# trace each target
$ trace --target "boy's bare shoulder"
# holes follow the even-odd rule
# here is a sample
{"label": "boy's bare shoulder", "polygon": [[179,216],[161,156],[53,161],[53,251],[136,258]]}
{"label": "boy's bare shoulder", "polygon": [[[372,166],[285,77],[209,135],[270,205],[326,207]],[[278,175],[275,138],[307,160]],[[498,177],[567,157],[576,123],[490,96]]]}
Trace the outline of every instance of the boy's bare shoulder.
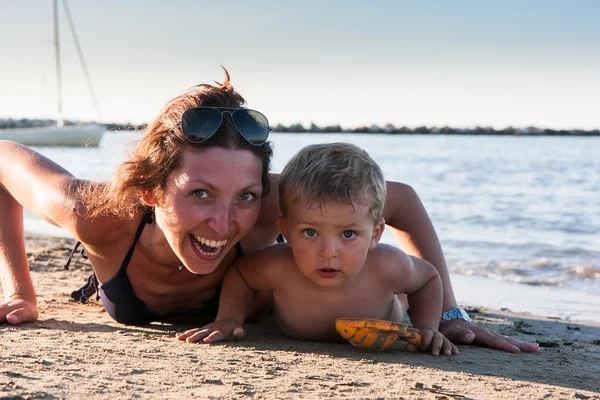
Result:
{"label": "boy's bare shoulder", "polygon": [[285,243],[278,243],[266,247],[256,252],[261,257],[267,258],[282,259],[294,257],[291,248]]}
{"label": "boy's bare shoulder", "polygon": [[290,247],[283,243],[272,245],[260,250],[255,251],[246,255],[239,259],[240,261],[262,266],[262,267],[279,266],[284,265],[289,263],[293,263],[293,255]]}
{"label": "boy's bare shoulder", "polygon": [[369,252],[368,259],[369,264],[374,270],[379,271],[383,274],[390,276],[389,275],[401,272],[412,265],[410,257],[403,251],[395,246],[379,243],[374,249]]}
{"label": "boy's bare shoulder", "polygon": [[399,248],[388,244],[378,243],[374,249],[369,252],[369,255],[373,255],[379,258],[383,259],[388,258],[392,260],[400,260],[407,259],[408,255],[403,251]]}

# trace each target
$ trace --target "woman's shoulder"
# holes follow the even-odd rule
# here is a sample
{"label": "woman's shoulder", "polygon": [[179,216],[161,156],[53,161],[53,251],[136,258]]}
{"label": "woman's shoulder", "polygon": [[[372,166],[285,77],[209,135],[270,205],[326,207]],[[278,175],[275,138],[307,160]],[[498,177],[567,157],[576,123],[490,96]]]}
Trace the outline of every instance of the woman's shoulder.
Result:
{"label": "woman's shoulder", "polygon": [[274,174],[270,174],[271,182],[270,192],[265,197],[261,198],[261,208],[255,224],[242,240],[242,247],[246,253],[262,249],[274,243],[279,233],[277,225],[277,219],[281,212],[279,206],[278,185],[278,175]]}
{"label": "woman's shoulder", "polygon": [[279,174],[269,173],[270,183],[270,189],[268,194],[261,199],[261,208],[259,216],[257,223],[274,223],[281,212],[279,202],[279,190],[278,186],[279,182]]}
{"label": "woman's shoulder", "polygon": [[131,236],[135,231],[144,213],[142,209],[130,211],[121,209],[107,205],[112,199],[104,197],[107,183],[75,179],[72,182],[66,195],[71,208],[68,211],[68,216],[63,223],[63,227],[84,244],[89,245],[100,245],[114,242],[122,236]]}
{"label": "woman's shoulder", "polygon": [[86,210],[84,205],[79,204],[74,213],[75,217],[73,231],[74,236],[84,244],[93,246],[104,245],[114,243],[120,240],[124,237],[130,237],[135,231],[141,220],[141,216],[125,218],[116,216],[106,216],[104,215],[91,218],[86,216]]}

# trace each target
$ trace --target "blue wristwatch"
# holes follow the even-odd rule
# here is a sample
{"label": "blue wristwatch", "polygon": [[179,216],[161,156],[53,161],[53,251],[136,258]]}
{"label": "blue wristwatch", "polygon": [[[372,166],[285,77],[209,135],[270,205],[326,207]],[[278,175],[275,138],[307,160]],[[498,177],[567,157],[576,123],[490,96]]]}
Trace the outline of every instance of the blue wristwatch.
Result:
{"label": "blue wristwatch", "polygon": [[470,322],[471,320],[467,312],[463,309],[459,307],[454,308],[441,314],[441,316],[440,323],[445,322],[456,319],[461,319],[467,322]]}

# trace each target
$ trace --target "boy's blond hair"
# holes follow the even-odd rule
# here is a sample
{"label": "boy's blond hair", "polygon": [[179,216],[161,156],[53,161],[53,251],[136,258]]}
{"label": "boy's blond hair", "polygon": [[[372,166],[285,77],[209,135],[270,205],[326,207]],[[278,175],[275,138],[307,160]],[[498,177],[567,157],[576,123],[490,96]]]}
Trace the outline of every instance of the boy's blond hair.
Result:
{"label": "boy's blond hair", "polygon": [[290,206],[298,201],[302,201],[308,206],[322,206],[329,202],[336,202],[352,205],[356,203],[369,206],[371,216],[375,222],[382,217],[386,194],[386,183],[381,169],[366,151],[351,143],[329,143],[305,146],[286,165],[281,173],[279,185],[279,199],[282,212],[285,217]]}

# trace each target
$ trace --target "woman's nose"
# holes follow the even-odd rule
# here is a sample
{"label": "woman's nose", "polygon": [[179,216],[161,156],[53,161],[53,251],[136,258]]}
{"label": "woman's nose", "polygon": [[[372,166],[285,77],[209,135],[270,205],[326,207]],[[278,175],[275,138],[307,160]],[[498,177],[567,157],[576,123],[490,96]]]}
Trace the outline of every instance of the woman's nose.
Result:
{"label": "woman's nose", "polygon": [[220,235],[227,236],[231,233],[234,217],[234,209],[232,204],[223,203],[214,207],[212,211],[212,215],[209,219],[209,226],[213,229]]}

